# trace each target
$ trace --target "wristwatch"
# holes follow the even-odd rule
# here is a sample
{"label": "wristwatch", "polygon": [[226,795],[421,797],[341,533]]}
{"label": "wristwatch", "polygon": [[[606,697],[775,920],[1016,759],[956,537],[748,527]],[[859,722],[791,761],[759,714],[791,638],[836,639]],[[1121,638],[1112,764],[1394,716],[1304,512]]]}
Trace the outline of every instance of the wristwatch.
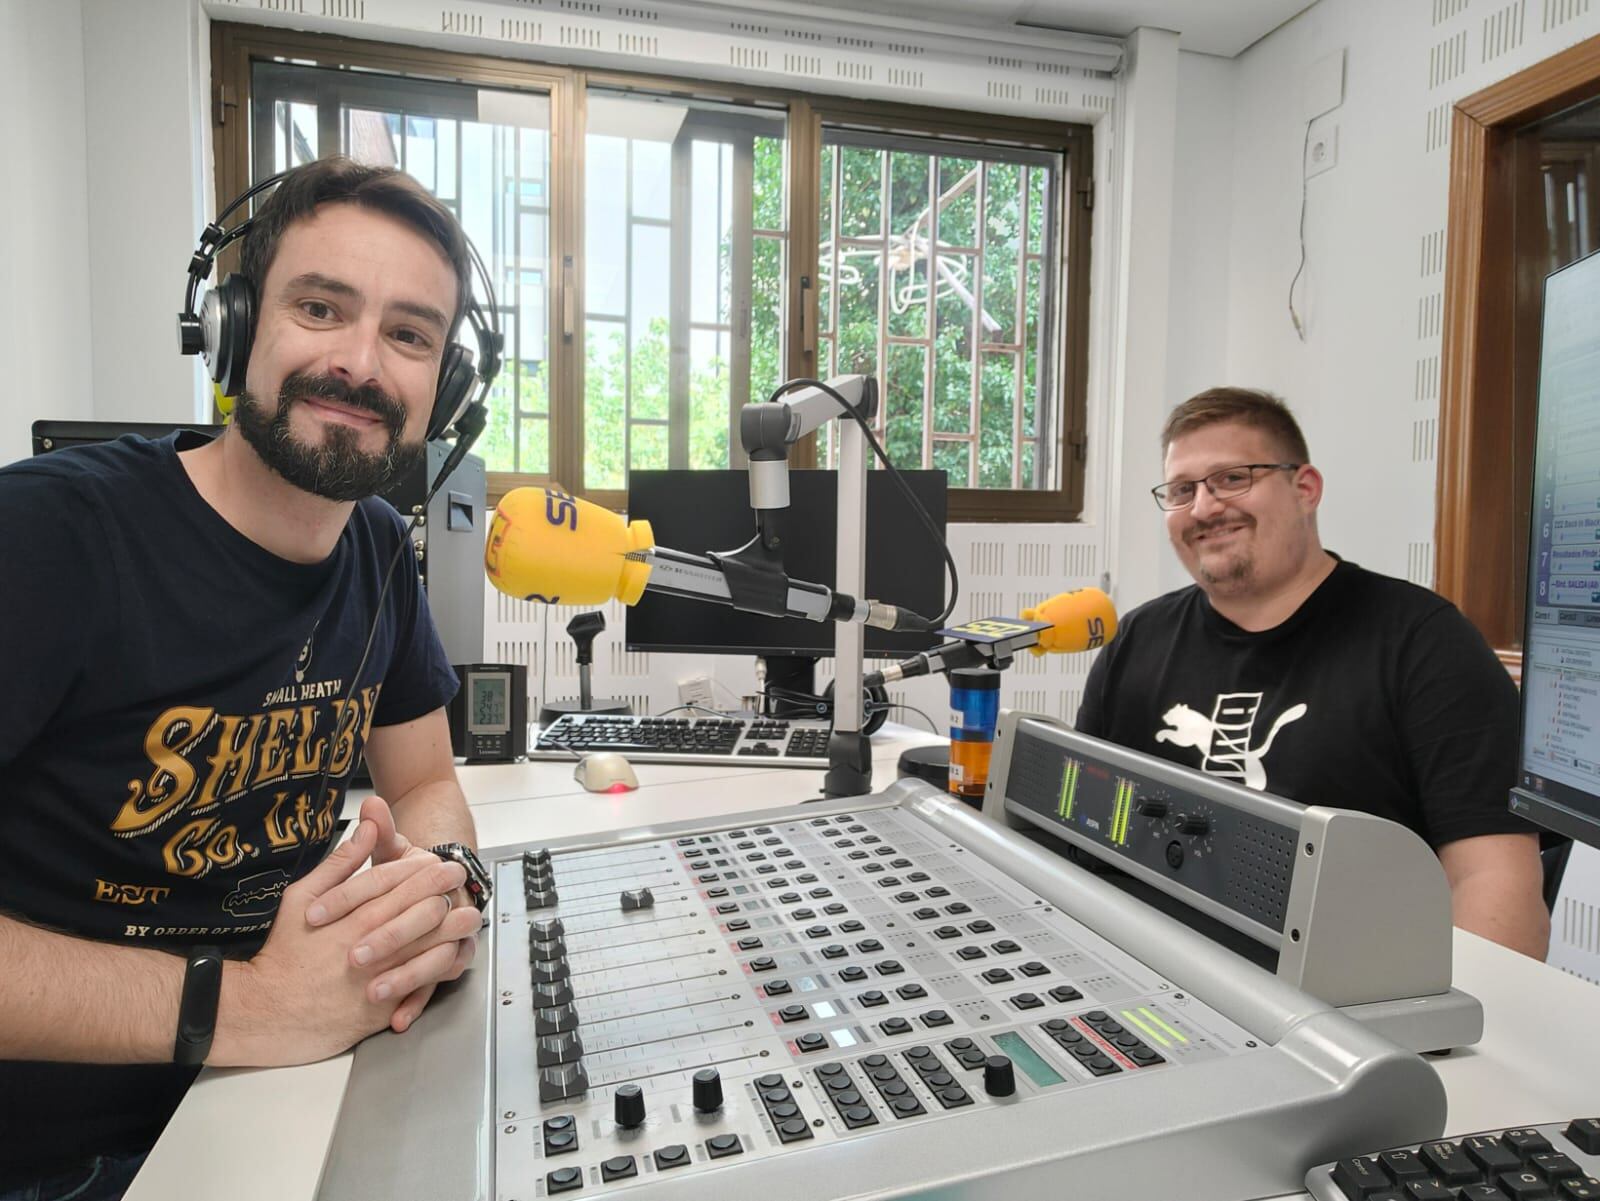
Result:
{"label": "wristwatch", "polygon": [[465,888],[475,907],[481,912],[486,909],[492,896],[492,882],[481,861],[473,849],[465,844],[451,842],[434,846],[428,850],[442,859],[453,861],[462,865],[466,872]]}
{"label": "wristwatch", "polygon": [[181,995],[173,1058],[175,1064],[187,1066],[203,1066],[212,1044],[215,1028],[223,969],[223,955],[218,946],[200,946],[192,949],[187,960]]}

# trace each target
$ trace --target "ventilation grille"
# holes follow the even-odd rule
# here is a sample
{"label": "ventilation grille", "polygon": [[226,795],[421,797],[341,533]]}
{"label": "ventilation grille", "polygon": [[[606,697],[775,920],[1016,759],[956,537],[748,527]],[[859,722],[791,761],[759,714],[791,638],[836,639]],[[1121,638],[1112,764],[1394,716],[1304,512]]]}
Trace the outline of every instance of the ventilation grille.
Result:
{"label": "ventilation grille", "polygon": [[783,71],[790,74],[800,74],[814,77],[822,73],[822,61],[820,57],[785,53],[783,57]]}
{"label": "ventilation grille", "polygon": [[875,42],[869,39],[841,35],[834,38],[838,47],[865,50],[869,51],[875,49]]}
{"label": "ventilation grille", "polygon": [[303,0],[259,0],[259,6],[262,10],[283,13],[304,14]]}
{"label": "ventilation grille", "polygon": [[1228,839],[1221,899],[1232,910],[1276,930],[1282,931],[1297,840],[1297,832],[1264,820],[1236,812],[1229,812],[1226,821],[1232,836]]}
{"label": "ventilation grille", "polygon": [[1440,367],[1440,357],[1436,354],[1422,357],[1418,360],[1416,366],[1415,395],[1414,399],[1419,402],[1437,400],[1439,395]]}
{"label": "ventilation grille", "polygon": [[347,20],[361,21],[365,20],[364,0],[322,0],[322,16]]}
{"label": "ventilation grille", "polygon": [[1445,232],[1442,228],[1422,237],[1421,252],[1420,275],[1424,278],[1441,273],[1445,264]]}
{"label": "ventilation grille", "polygon": [[1452,107],[1450,103],[1446,102],[1429,109],[1426,119],[1426,151],[1431,152],[1448,146],[1450,137]]}
{"label": "ventilation grille", "polygon": [[1466,47],[1467,31],[1462,30],[1432,47],[1429,62],[1429,88],[1435,88],[1459,76],[1465,71],[1467,60]]}
{"label": "ventilation grille", "polygon": [[909,69],[891,67],[886,69],[886,80],[891,86],[921,89],[924,85],[924,75],[922,71]]}
{"label": "ventilation grille", "polygon": [[730,61],[733,66],[738,68],[764,70],[768,67],[769,56],[766,50],[754,47],[736,46],[730,47]]}
{"label": "ventilation grille", "polygon": [[1083,98],[1083,106],[1088,109],[1108,113],[1112,110],[1113,103],[1113,97],[1109,95],[1094,95],[1086,93]]}
{"label": "ventilation grille", "polygon": [[821,43],[825,38],[822,34],[804,30],[784,29],[783,35],[792,40],[814,43]]}
{"label": "ventilation grille", "polygon": [[885,44],[885,49],[892,53],[909,57],[922,57],[926,52],[925,47],[890,42]]}
{"label": "ventilation grille", "polygon": [[842,60],[836,63],[835,73],[838,78],[846,79],[856,82],[870,83],[873,78],[873,67],[869,64]]}
{"label": "ventilation grille", "polygon": [[987,58],[988,66],[1016,70],[1022,70],[1025,66],[1024,61],[1018,58],[992,55]]}
{"label": "ventilation grille", "polygon": [[1064,88],[1049,88],[1037,87],[1034,91],[1035,102],[1042,105],[1064,107],[1070,104],[1070,92]]}
{"label": "ventilation grille", "polygon": [[542,23],[530,20],[501,18],[501,40],[531,43],[537,43],[543,40]]}
{"label": "ventilation grille", "polygon": [[1432,22],[1434,26],[1438,26],[1461,14],[1467,9],[1470,0],[1433,0],[1432,9]]}
{"label": "ventilation grille", "polygon": [[1408,564],[1407,579],[1414,584],[1432,589],[1434,582],[1434,545],[1428,541],[1409,542],[1408,549]]}
{"label": "ventilation grille", "polygon": [[442,10],[441,15],[441,32],[469,36],[483,36],[483,21],[480,15],[455,10]]}
{"label": "ventilation grille", "polygon": [[1022,97],[1022,86],[1017,83],[994,80],[989,80],[985,91],[989,98],[994,99],[1013,101],[1020,101]]}
{"label": "ventilation grille", "polygon": [[1555,922],[1554,940],[1565,947],[1573,949],[1588,957],[1593,966],[1590,971],[1564,964],[1564,970],[1592,983],[1600,984],[1600,908],[1574,897],[1562,897]]}
{"label": "ventilation grille", "polygon": [[1417,463],[1433,463],[1436,454],[1437,418],[1429,418],[1412,422],[1412,460]]}
{"label": "ventilation grille", "polygon": [[1577,17],[1587,16],[1590,11],[1591,0],[1543,0],[1543,31],[1547,32]]}
{"label": "ventilation grille", "polygon": [[1418,339],[1436,338],[1440,335],[1442,308],[1442,293],[1436,292],[1420,298],[1418,306]]}
{"label": "ventilation grille", "polygon": [[1526,0],[1517,0],[1485,18],[1483,24],[1482,62],[1486,63],[1519,47],[1524,39],[1526,7]]}
{"label": "ventilation grille", "polygon": [[1004,553],[1004,544],[996,541],[975,541],[972,545],[968,571],[973,575],[988,576],[997,576],[1003,573]]}
{"label": "ventilation grille", "polygon": [[654,36],[623,33],[618,33],[618,53],[630,55],[654,57],[658,55],[658,38]]}
{"label": "ventilation grille", "polygon": [[1018,557],[1018,574],[1024,576],[1050,576],[1051,546],[1047,543],[1019,543],[1017,547]]}
{"label": "ventilation grille", "polygon": [[563,25],[560,29],[560,42],[562,46],[597,50],[601,48],[601,34],[598,29]]}

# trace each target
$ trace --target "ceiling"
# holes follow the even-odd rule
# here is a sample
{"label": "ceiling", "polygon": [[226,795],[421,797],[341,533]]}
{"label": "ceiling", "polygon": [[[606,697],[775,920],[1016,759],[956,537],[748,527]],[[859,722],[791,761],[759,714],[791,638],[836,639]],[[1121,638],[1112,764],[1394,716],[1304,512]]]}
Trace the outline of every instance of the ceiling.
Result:
{"label": "ceiling", "polygon": [[992,30],[1032,25],[1079,33],[1123,37],[1140,27],[1154,27],[1179,32],[1181,49],[1231,58],[1294,16],[1310,7],[1314,0],[849,0],[850,9],[938,23],[973,25]]}

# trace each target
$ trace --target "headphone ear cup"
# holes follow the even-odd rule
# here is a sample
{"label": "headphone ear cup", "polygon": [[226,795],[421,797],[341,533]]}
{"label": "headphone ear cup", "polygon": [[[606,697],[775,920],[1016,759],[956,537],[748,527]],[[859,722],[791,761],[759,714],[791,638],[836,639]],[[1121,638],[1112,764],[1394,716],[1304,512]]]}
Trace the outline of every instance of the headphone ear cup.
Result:
{"label": "headphone ear cup", "polygon": [[442,437],[470,394],[475,381],[473,353],[460,343],[452,341],[447,347],[442,358],[434,405],[430,414],[426,437],[429,442]]}
{"label": "headphone ear cup", "polygon": [[[255,324],[254,289],[246,276],[232,272],[207,300],[207,305],[215,303],[217,320],[214,346],[210,347],[210,374],[225,396],[234,397],[244,390]],[[208,329],[208,342],[212,332]]]}

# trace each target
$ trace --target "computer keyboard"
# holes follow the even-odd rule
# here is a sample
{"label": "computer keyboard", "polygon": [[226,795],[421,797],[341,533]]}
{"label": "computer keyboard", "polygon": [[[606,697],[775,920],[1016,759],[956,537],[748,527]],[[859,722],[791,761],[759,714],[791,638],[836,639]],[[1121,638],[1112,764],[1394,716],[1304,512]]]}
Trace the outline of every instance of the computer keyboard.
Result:
{"label": "computer keyboard", "polygon": [[1585,1118],[1563,1123],[1490,1131],[1395,1148],[1319,1166],[1306,1175],[1307,1190],[1319,1201],[1600,1201],[1600,1118]]}
{"label": "computer keyboard", "polygon": [[765,767],[826,768],[830,724],[824,720],[660,717],[597,715],[566,715],[541,731],[528,758],[543,760],[571,759],[574,752],[616,751],[639,763],[756,764]]}

